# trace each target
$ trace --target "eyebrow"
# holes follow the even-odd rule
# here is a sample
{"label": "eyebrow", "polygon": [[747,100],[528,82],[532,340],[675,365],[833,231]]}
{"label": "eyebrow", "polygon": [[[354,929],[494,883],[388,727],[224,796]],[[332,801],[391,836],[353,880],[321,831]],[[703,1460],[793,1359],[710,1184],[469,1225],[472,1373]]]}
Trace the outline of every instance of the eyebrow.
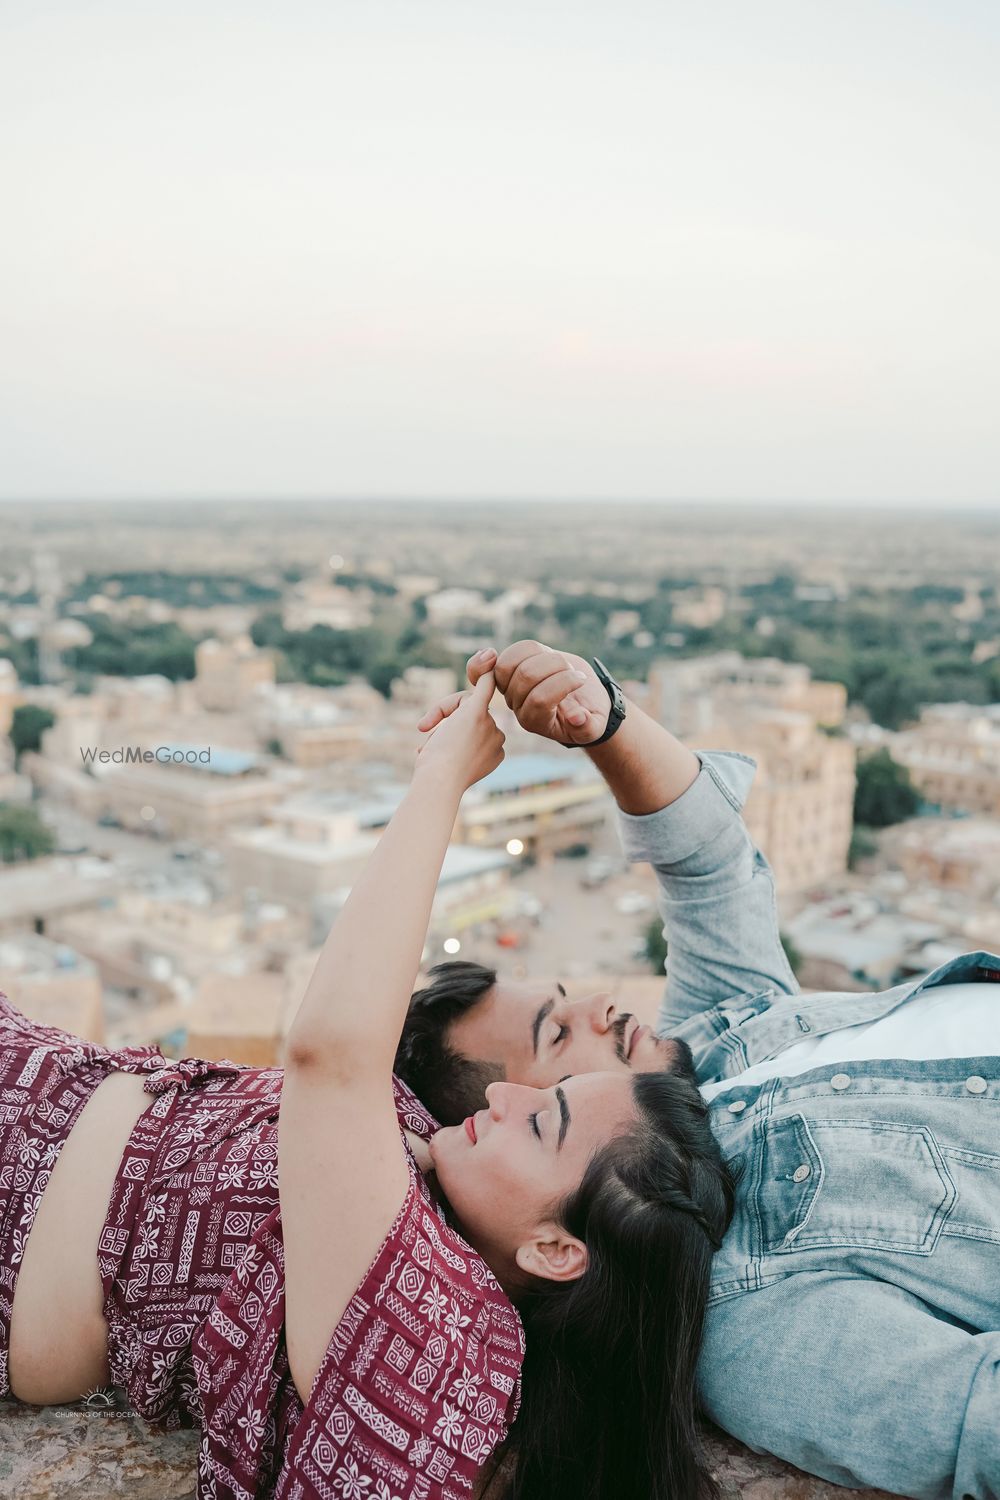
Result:
{"label": "eyebrow", "polygon": [[560,1108],[560,1125],[557,1144],[557,1150],[561,1149],[571,1120],[570,1112],[564,1091],[557,1085],[555,1092]]}
{"label": "eyebrow", "polygon": [[[537,1057],[541,1026],[554,1007],[554,998],[550,997],[539,1009],[533,1020],[532,1027],[532,1045],[533,1055]],[[558,982],[556,986],[563,998],[566,998],[566,992],[562,984]]]}

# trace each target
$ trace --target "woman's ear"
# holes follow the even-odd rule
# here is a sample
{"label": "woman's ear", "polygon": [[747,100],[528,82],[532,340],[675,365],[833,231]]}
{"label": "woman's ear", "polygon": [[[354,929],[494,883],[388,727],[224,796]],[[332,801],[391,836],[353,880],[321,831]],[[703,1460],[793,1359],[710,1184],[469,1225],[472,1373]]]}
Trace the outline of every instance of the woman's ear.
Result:
{"label": "woman's ear", "polygon": [[532,1237],[521,1244],[515,1252],[516,1263],[522,1272],[536,1278],[560,1282],[576,1280],[584,1274],[588,1263],[588,1252],[585,1244],[556,1224],[542,1224]]}

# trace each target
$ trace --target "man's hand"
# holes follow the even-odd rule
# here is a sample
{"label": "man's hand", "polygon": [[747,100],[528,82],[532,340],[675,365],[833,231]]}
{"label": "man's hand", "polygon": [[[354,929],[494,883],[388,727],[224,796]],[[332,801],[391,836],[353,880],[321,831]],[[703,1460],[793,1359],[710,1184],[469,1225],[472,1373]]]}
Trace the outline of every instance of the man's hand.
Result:
{"label": "man's hand", "polygon": [[[493,671],[496,686],[524,729],[557,742],[586,745],[600,738],[607,725],[611,707],[609,694],[589,663],[579,655],[550,648],[534,640],[521,640],[507,647],[498,657],[491,647],[471,658],[467,665],[468,682],[474,687],[483,673]],[[417,728],[427,731],[455,710],[464,695],[457,693],[441,701],[420,720]]]}

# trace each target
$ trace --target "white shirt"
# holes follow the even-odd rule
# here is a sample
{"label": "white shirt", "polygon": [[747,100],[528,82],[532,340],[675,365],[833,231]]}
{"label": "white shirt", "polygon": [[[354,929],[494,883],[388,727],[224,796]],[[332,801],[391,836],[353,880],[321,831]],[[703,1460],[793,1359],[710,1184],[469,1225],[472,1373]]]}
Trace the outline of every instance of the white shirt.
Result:
{"label": "white shirt", "polygon": [[702,1096],[708,1101],[722,1091],[741,1086],[752,1086],[774,1077],[792,1076],[832,1064],[875,1059],[941,1059],[978,1056],[1000,1057],[1000,983],[977,982],[937,985],[903,1002],[881,1019],[838,1029],[827,1034],[794,1043],[775,1056],[747,1069],[739,1075],[701,1086]]}

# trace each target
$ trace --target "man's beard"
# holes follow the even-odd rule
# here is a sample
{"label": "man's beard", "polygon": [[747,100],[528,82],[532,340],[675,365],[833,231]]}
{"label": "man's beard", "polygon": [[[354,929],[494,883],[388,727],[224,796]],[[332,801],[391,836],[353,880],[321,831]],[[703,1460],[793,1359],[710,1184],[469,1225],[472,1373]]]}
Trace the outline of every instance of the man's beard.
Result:
{"label": "man's beard", "polygon": [[696,1089],[699,1083],[691,1049],[686,1042],[678,1038],[660,1038],[659,1043],[665,1054],[664,1070],[689,1082]]}
{"label": "man's beard", "polygon": [[[677,1038],[656,1038],[657,1047],[662,1059],[662,1071],[681,1077],[697,1088],[698,1082],[691,1047],[684,1041]],[[611,1029],[613,1036],[616,1055],[621,1062],[628,1065],[625,1036],[633,1017],[632,1013],[624,1013],[613,1022]]]}

